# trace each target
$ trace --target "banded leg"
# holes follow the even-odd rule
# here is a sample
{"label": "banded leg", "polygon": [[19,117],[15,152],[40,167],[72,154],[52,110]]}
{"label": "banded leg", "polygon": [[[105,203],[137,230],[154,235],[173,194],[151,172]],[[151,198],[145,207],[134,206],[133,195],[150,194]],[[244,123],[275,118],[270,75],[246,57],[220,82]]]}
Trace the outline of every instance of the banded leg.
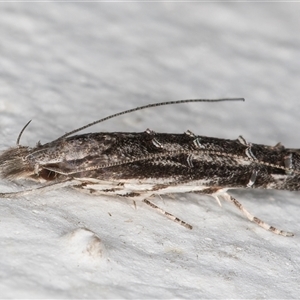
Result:
{"label": "banded leg", "polygon": [[80,182],[76,180],[72,179],[69,179],[61,182],[57,182],[26,190],[15,192],[0,193],[0,198],[15,198],[25,196],[31,194],[39,194],[50,191],[55,190],[66,187],[75,185],[80,184]]}
{"label": "banded leg", "polygon": [[246,210],[240,202],[233,197],[227,193],[226,193],[222,195],[226,200],[234,204],[249,220],[255,223],[266,230],[270,231],[276,234],[289,237],[294,235],[293,233],[281,230],[278,229],[266,223],[260,219],[254,216]]}
{"label": "banded leg", "polygon": [[162,209],[155,204],[150,201],[146,199],[144,199],[143,202],[145,203],[167,217],[173,221],[191,230],[192,228],[193,227],[189,224],[185,222],[168,212]]}

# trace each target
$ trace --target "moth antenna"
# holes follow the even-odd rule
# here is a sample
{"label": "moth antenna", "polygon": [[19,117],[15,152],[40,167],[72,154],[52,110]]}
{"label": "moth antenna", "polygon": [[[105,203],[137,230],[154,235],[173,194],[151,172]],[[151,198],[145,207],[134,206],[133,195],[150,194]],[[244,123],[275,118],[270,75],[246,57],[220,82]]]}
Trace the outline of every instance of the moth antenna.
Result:
{"label": "moth antenna", "polygon": [[25,130],[29,124],[30,124],[32,120],[28,121],[21,131],[18,137],[16,142],[17,146],[20,146],[20,142],[19,144],[22,135]]}
{"label": "moth antenna", "polygon": [[[79,128],[66,133],[57,139],[56,141],[64,138],[80,131],[97,124],[105,121],[109,119],[114,118],[118,116],[130,113],[148,108],[161,106],[178,104],[196,102],[215,102],[236,101],[245,101],[245,99],[243,98],[222,98],[220,99],[194,99],[180,100],[163,102],[150,104],[143,106],[138,107],[120,112],[106,117],[95,121]],[[25,129],[27,125],[26,125],[24,129],[23,130]]]}

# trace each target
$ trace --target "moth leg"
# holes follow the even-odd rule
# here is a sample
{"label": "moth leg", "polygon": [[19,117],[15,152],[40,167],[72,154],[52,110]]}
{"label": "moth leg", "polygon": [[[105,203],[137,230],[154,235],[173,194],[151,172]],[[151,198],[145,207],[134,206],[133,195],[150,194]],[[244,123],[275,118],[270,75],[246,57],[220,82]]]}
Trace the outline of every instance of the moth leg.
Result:
{"label": "moth leg", "polygon": [[219,196],[223,195],[227,190],[228,189],[224,189],[221,187],[210,187],[199,191],[194,191],[191,193],[195,193],[199,194],[212,196],[217,202],[220,207],[222,207],[222,204],[219,198]]}
{"label": "moth leg", "polygon": [[289,237],[294,235],[293,233],[281,230],[278,229],[266,223],[260,219],[254,216],[244,208],[242,204],[237,200],[233,197],[227,193],[226,193],[222,195],[226,200],[234,204],[249,220],[255,223],[266,230],[270,231],[276,234]]}
{"label": "moth leg", "polygon": [[34,188],[22,191],[15,192],[1,193],[0,194],[0,198],[15,198],[37,193],[37,194],[46,192],[58,189],[69,186],[72,186],[78,184],[78,181],[74,180],[65,180],[67,181],[53,183]]}
{"label": "moth leg", "polygon": [[192,228],[193,227],[189,224],[183,221],[177,217],[166,211],[162,209],[152,202],[147,199],[145,199],[142,201],[151,207],[155,209],[159,212],[164,215],[168,218],[177,223],[191,230]]}

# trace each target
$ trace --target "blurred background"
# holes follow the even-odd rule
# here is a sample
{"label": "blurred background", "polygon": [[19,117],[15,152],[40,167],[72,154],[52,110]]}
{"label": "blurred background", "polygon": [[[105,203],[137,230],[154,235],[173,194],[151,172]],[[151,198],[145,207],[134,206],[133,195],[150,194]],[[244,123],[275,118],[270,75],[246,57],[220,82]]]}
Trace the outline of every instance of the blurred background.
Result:
{"label": "blurred background", "polygon": [[90,121],[118,111],[154,102],[193,98],[245,97],[247,103],[230,103],[222,105],[191,104],[145,111],[113,120],[99,126],[94,130],[125,130],[142,131],[148,126],[158,131],[183,131],[191,126],[196,133],[204,135],[218,135],[233,138],[238,134],[247,134],[246,138],[256,142],[273,143],[279,140],[292,146],[298,146],[293,142],[298,111],[297,107],[299,70],[299,31],[298,4],[292,3],[129,3],[1,3],[0,49],[1,83],[0,95],[1,131],[11,143],[9,135],[15,135],[20,129],[15,123],[25,124],[30,118],[34,120],[29,131],[38,132],[39,138],[47,139]]}

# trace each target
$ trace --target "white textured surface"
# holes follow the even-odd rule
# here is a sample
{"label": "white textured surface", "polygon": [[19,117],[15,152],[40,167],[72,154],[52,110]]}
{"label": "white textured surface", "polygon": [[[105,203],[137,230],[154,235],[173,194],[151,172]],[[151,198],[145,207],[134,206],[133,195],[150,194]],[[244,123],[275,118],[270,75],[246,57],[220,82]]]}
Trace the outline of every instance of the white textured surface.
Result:
{"label": "white textured surface", "polygon": [[[20,129],[30,119],[34,120],[22,137],[21,144],[33,145],[39,140],[43,143],[56,138],[65,132],[112,113],[153,102],[190,98],[245,97],[246,103],[206,104],[191,104],[154,109],[121,117],[88,129],[96,131],[143,131],[148,127],[156,131],[182,132],[188,129],[197,134],[235,139],[241,133],[249,142],[274,144],[280,141],[288,147],[299,147],[299,111],[300,37],[299,4],[295,3],[163,3],[0,3],[0,114],[1,150],[14,145]],[[42,195],[0,200],[0,298],[280,298],[300,298],[299,284],[300,256],[299,193],[264,191],[239,191],[233,192],[243,204],[256,215],[280,228],[292,231],[297,235],[292,238],[280,237],[267,232],[246,220],[235,208],[226,203],[221,208],[209,197],[185,194],[153,199],[157,204],[193,225],[194,229],[189,231],[139,203],[136,210],[132,202],[114,198],[92,197],[65,189]],[[0,191],[15,191],[31,185],[12,183],[1,180]]]}

